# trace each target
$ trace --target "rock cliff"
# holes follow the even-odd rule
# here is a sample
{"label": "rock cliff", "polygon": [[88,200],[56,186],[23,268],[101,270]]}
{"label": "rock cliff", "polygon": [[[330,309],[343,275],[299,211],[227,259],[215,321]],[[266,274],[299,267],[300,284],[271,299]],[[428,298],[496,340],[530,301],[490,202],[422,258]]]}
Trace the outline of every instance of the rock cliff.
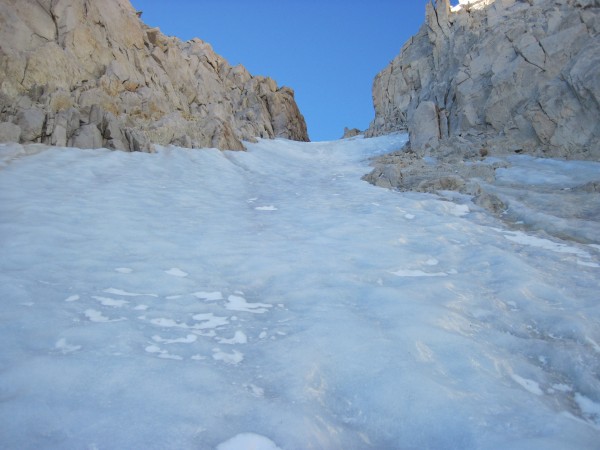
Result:
{"label": "rock cliff", "polygon": [[448,0],[437,0],[428,4],[425,23],[417,34],[405,44],[400,54],[374,80],[373,95],[376,117],[366,135],[371,136],[408,129],[413,150],[420,154],[431,150],[439,154],[469,151],[475,155],[509,151],[600,160],[600,0],[495,0],[461,1],[459,6],[451,6]]}
{"label": "rock cliff", "polygon": [[242,140],[279,137],[304,141],[308,140],[305,122],[294,100],[294,93],[290,88],[277,86],[273,79],[251,75],[242,65],[232,67],[207,44],[199,39],[183,42],[145,25],[128,0],[1,0],[0,5],[0,141],[37,142],[61,146],[104,147],[134,151],[149,151],[153,144],[174,144],[186,147],[216,147],[222,149],[243,149]]}

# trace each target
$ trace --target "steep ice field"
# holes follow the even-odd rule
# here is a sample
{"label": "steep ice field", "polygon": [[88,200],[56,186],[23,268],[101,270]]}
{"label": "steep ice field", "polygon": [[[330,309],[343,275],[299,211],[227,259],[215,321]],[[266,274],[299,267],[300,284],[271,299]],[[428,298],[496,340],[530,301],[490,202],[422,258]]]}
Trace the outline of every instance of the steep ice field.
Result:
{"label": "steep ice field", "polygon": [[[398,149],[407,137],[399,136],[308,144],[278,140],[249,144],[249,152],[193,151],[168,147],[155,154],[0,145],[0,447],[14,449],[531,449],[597,449],[600,443],[600,243],[597,216],[583,217],[586,239],[565,242],[529,228],[509,228],[464,198],[446,202],[435,195],[394,192],[371,186],[359,178],[368,171],[368,157]],[[557,173],[600,180],[600,166],[585,162],[575,169],[555,160],[550,171],[543,161],[516,158],[512,169],[503,169],[498,194],[514,193],[514,182],[554,183]]]}

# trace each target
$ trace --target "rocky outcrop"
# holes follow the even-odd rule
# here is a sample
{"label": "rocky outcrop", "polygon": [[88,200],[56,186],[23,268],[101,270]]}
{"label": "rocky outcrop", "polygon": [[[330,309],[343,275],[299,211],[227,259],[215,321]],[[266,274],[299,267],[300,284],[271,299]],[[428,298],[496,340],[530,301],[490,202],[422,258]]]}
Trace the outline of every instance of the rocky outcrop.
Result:
{"label": "rocky outcrop", "polygon": [[491,153],[510,151],[600,160],[600,0],[496,0],[460,1],[460,6],[452,7],[448,0],[436,0],[427,5],[426,22],[388,67],[376,76],[373,93],[376,116],[366,136],[372,136],[408,129],[413,150],[423,154],[430,150],[436,154],[468,151],[475,153],[484,150]]}
{"label": "rocky outcrop", "polygon": [[153,144],[174,144],[186,147],[215,147],[223,149],[243,149],[242,140],[279,137],[304,141],[308,140],[305,122],[294,100],[294,92],[288,87],[280,87],[270,78],[252,76],[242,65],[232,67],[207,44],[199,39],[183,42],[143,24],[128,0],[5,0],[0,3],[0,141],[36,142],[62,146],[104,147],[134,151],[149,151]]}
{"label": "rocky outcrop", "polygon": [[485,154],[478,157],[469,154],[469,160],[465,161],[456,157],[434,158],[430,156],[424,158],[414,152],[408,147],[401,150],[375,159],[373,170],[362,179],[377,186],[404,191],[435,193],[446,191],[454,191],[471,196],[474,203],[495,214],[500,214],[507,208],[506,204],[495,195],[486,189],[487,184],[495,183],[495,169],[508,167],[509,163],[503,159],[492,163],[484,161]]}
{"label": "rocky outcrop", "polygon": [[355,137],[362,134],[363,133],[360,129],[356,128],[352,128],[344,127],[344,132],[341,139],[346,139],[350,138]]}

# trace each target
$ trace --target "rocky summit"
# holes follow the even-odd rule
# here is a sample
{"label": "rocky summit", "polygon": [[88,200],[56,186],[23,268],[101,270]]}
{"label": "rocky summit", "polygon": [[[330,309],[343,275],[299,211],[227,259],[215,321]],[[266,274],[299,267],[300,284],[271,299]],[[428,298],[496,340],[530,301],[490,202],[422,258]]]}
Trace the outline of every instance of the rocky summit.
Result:
{"label": "rocky summit", "polygon": [[404,45],[399,55],[374,79],[373,96],[376,115],[367,134],[373,136],[408,129],[413,151],[424,154],[431,151],[439,155],[451,153],[478,155],[499,152],[512,152],[600,160],[600,0],[496,0],[462,1],[453,7],[448,0],[436,0],[427,5],[426,20],[417,35]]}
{"label": "rocky summit", "polygon": [[6,141],[92,148],[103,147],[133,151],[150,151],[153,144],[173,144],[184,147],[214,147],[222,149],[244,149],[242,141],[279,137],[308,142],[306,124],[295,102],[293,89],[279,86],[270,78],[252,75],[241,65],[232,67],[205,42],[199,39],[184,42],[145,25],[128,0],[3,0],[0,4],[0,142]]}

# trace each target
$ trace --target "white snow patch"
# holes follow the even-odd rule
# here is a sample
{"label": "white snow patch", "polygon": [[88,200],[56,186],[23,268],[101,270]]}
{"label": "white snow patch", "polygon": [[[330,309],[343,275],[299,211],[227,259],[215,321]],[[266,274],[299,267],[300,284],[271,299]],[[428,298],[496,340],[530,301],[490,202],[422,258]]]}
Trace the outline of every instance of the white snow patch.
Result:
{"label": "white snow patch", "polygon": [[57,341],[55,345],[55,349],[59,351],[63,354],[68,354],[79,350],[82,349],[82,345],[76,345],[68,344],[66,338],[62,338]]}
{"label": "white snow patch", "polygon": [[155,342],[166,344],[182,343],[186,344],[190,344],[196,342],[198,338],[195,334],[189,334],[185,337],[172,339],[169,339],[163,338],[155,334],[152,338]]}
{"label": "white snow patch", "polygon": [[511,311],[518,311],[519,309],[518,304],[514,301],[510,300],[505,303],[510,307]]}
{"label": "white snow patch", "polygon": [[172,276],[179,277],[187,277],[189,274],[186,272],[176,267],[164,271],[166,273]]}
{"label": "white snow patch", "polygon": [[271,304],[257,303],[251,303],[247,302],[245,298],[238,296],[230,295],[226,304],[225,303],[225,308],[229,310],[236,311],[248,312],[258,314],[267,312],[272,306]]}
{"label": "white snow patch", "polygon": [[236,344],[246,344],[248,341],[246,334],[239,330],[237,330],[234,335],[233,338],[229,339],[222,338],[218,338],[218,343],[223,344],[227,344],[231,345]]}
{"label": "white snow patch", "polygon": [[200,291],[202,292],[196,292],[190,295],[197,297],[196,298],[202,299],[206,301],[215,301],[222,300],[223,296],[221,292],[217,291],[211,292],[204,292]]}
{"label": "white snow patch", "polygon": [[595,402],[583,395],[579,393],[575,393],[574,398],[582,412],[584,417],[588,420],[594,423],[597,427],[600,426],[600,403]]}
{"label": "white snow patch", "polygon": [[535,395],[540,396],[544,394],[538,383],[532,380],[524,378],[516,374],[512,373],[511,378],[517,383],[529,392]]}
{"label": "white snow patch", "polygon": [[244,354],[234,349],[231,353],[224,352],[217,348],[214,348],[212,358],[230,365],[236,365],[244,360]]}
{"label": "white snow patch", "polygon": [[202,323],[194,326],[194,328],[199,329],[209,329],[221,327],[229,324],[229,319],[226,317],[222,317],[216,316],[212,313],[204,313],[200,314],[196,314],[192,316],[193,319]]}
{"label": "white snow patch", "polygon": [[241,433],[222,443],[217,446],[217,450],[281,450],[273,441],[264,436],[252,433]]}
{"label": "white snow patch", "polygon": [[124,267],[119,267],[121,268],[115,268],[114,270],[119,273],[124,274],[129,274],[133,272],[133,269]]}
{"label": "white snow patch", "polygon": [[454,6],[451,6],[451,12],[455,13],[460,12],[463,8],[468,7],[474,9],[482,9],[494,2],[496,0],[458,0],[458,4]]}
{"label": "white snow patch", "polygon": [[253,384],[249,383],[250,384],[245,384],[242,386],[255,397],[260,398],[264,397],[264,393],[265,393],[264,389]]}
{"label": "white snow patch", "polygon": [[111,318],[105,316],[99,311],[91,309],[87,309],[84,313],[85,317],[92,322],[101,323],[115,322],[127,320],[126,318],[110,319]]}
{"label": "white snow patch", "polygon": [[600,268],[600,264],[592,262],[584,261],[578,259],[577,262],[577,264],[585,267]]}
{"label": "white snow patch", "polygon": [[164,350],[159,347],[155,345],[150,345],[145,348],[145,351],[149,353],[154,354],[158,357],[163,359],[178,360],[180,361],[184,359],[181,356],[177,355],[170,354],[168,351]]}
{"label": "white snow patch", "polygon": [[392,274],[399,277],[444,277],[448,276],[448,273],[442,272],[427,272],[417,269],[401,269],[389,272]]}
{"label": "white snow patch", "polygon": [[92,296],[92,298],[98,301],[104,306],[117,307],[121,307],[125,306],[130,303],[129,302],[124,300],[118,300],[110,298],[97,296]]}
{"label": "white snow patch", "polygon": [[273,205],[266,205],[268,206],[263,206],[255,207],[255,210],[262,211],[275,211],[279,209]]}
{"label": "white snow patch", "polygon": [[186,324],[180,323],[172,319],[166,318],[154,318],[156,319],[151,319],[150,322],[151,323],[158,326],[168,328],[185,328],[185,329],[189,328]]}
{"label": "white snow patch", "polygon": [[585,340],[590,343],[593,349],[598,353],[600,353],[600,345],[593,339],[586,335]]}
{"label": "white snow patch", "polygon": [[504,233],[505,238],[513,242],[523,245],[530,246],[552,251],[558,253],[574,254],[586,258],[591,258],[590,254],[578,248],[561,243],[554,242],[550,240],[530,235],[520,231],[504,231],[500,230]]}
{"label": "white snow patch", "polygon": [[134,293],[125,291],[120,289],[112,288],[108,288],[103,291],[104,293],[116,295],[121,296],[129,296],[133,297],[142,296],[157,297],[159,296],[155,294],[139,293]]}
{"label": "white snow patch", "polygon": [[574,389],[570,386],[565,384],[559,383],[552,385],[552,388],[557,391],[566,393],[574,391],[572,390]]}
{"label": "white snow patch", "polygon": [[72,302],[80,300],[80,296],[78,295],[72,295],[65,299],[65,302]]}
{"label": "white snow patch", "polygon": [[452,215],[457,217],[461,217],[466,215],[470,213],[470,210],[468,205],[461,204],[449,203],[449,206],[447,206],[448,212]]}

